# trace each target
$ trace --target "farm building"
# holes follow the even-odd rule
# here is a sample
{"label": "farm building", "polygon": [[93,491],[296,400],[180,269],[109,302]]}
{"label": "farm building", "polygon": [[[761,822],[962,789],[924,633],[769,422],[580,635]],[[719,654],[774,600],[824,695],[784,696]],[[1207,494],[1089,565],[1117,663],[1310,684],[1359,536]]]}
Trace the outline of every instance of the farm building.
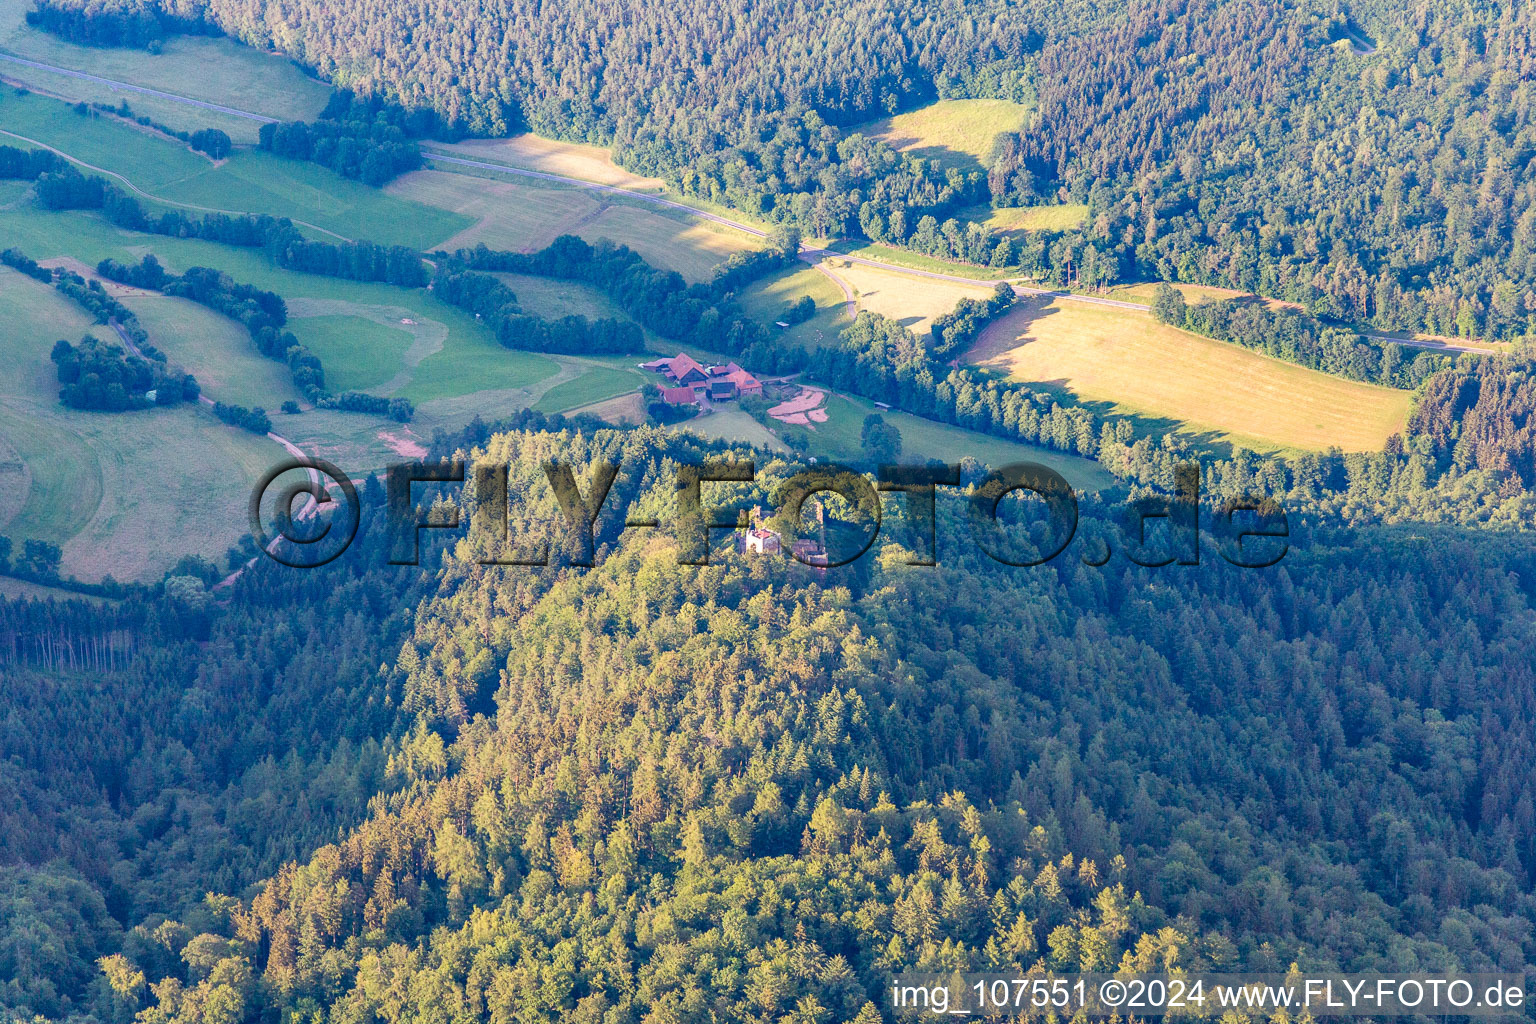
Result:
{"label": "farm building", "polygon": [[723,365],[708,367],[710,386],[720,382],[727,383],[735,390],[731,397],[762,394],[762,383],[734,362]]}
{"label": "farm building", "polygon": [[709,376],[704,367],[691,357],[680,352],[678,355],[669,359],[660,359],[642,364],[642,368],[660,373],[676,385],[680,386],[706,383]]}
{"label": "farm building", "polygon": [[761,395],[762,383],[734,362],[705,366],[685,354],[681,353],[675,357],[660,359],[641,364],[641,368],[660,374],[673,385],[663,388],[663,396],[671,404],[681,404],[696,398],[676,399],[669,396],[670,392],[686,389],[701,392],[714,401],[734,400],[744,395]]}

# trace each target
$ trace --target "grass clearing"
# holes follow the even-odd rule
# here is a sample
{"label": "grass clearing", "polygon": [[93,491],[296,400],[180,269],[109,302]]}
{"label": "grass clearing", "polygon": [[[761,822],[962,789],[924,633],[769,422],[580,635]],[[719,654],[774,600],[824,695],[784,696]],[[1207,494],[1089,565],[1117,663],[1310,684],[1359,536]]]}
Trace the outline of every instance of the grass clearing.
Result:
{"label": "grass clearing", "polygon": [[747,444],[777,452],[783,453],[789,450],[783,442],[749,414],[737,408],[717,406],[711,413],[677,424],[675,429],[689,431],[706,438]]}
{"label": "grass clearing", "polygon": [[[71,43],[25,24],[24,13],[33,6],[30,0],[0,0],[0,48],[19,57],[179,95],[188,95],[195,82],[195,98],[284,120],[309,120],[320,114],[333,89],[308,75],[294,63],[278,55],[265,53],[228,38],[174,36],[164,41],[162,52],[154,55],[143,49],[91,47]],[[239,141],[255,141],[256,122],[145,95],[112,90],[109,86],[5,62],[0,68],[5,77],[76,100],[116,103],[125,97],[133,108],[175,128],[191,130],[209,126],[223,128]]]}
{"label": "grass clearing", "polygon": [[[1249,294],[1234,289],[1170,282],[1171,286],[1181,293],[1188,304],[1195,304],[1245,296]],[[1135,302],[1150,305],[1153,301],[1160,282],[1144,282],[1114,287],[1107,293],[1107,297],[1122,301]]]}
{"label": "grass clearing", "polygon": [[743,232],[699,220],[683,212],[647,206],[643,202],[574,186],[499,177],[494,172],[466,173],[426,170],[403,176],[385,188],[389,195],[445,209],[470,220],[469,225],[438,246],[450,250],[483,244],[494,249],[531,252],[542,248],[562,234],[573,234],[593,242],[603,238],[632,247],[655,266],[679,271],[688,281],[707,281],[714,267],[734,252],[760,247],[761,241]]}
{"label": "grass clearing", "polygon": [[211,167],[167,187],[160,195],[175,202],[291,218],[309,223],[346,238],[362,238],[383,244],[397,244],[424,250],[433,248],[471,224],[468,218],[424,204],[405,201],[385,192],[341,177],[315,164],[284,159],[252,148],[238,151],[218,168]]}
{"label": "grass clearing", "polygon": [[205,392],[217,400],[275,411],[287,400],[302,401],[286,366],[259,354],[242,325],[190,300],[160,295],[123,297],[120,301],[133,310],[155,346],[194,375]]}
{"label": "grass clearing", "polygon": [[868,124],[857,129],[864,134],[880,138],[902,152],[940,161],[941,165],[968,171],[981,169],[998,134],[1023,129],[1029,116],[1030,107],[1004,100],[992,99],[939,100],[919,109]]}
{"label": "grass clearing", "polygon": [[154,193],[171,183],[215,168],[214,162],[182,143],[137,126],[130,126],[116,118],[94,112],[82,115],[63,102],[35,94],[19,96],[11,89],[0,90],[0,128],[61,150],[82,163],[122,174],[142,189]]}
{"label": "grass clearing", "polygon": [[273,430],[297,445],[307,454],[330,461],[348,473],[360,484],[364,475],[382,470],[401,459],[399,452],[388,440],[391,436],[415,441],[424,447],[429,443],[435,428],[449,425],[419,415],[411,424],[401,424],[381,418],[330,410],[311,409],[294,415],[276,413],[272,414]]}
{"label": "grass clearing", "polygon": [[75,339],[94,328],[83,313],[50,288],[6,269],[0,271],[0,355],[9,371],[0,382],[0,439],[23,468],[6,473],[8,486],[26,488],[0,528],[17,543],[32,537],[62,545],[64,573],[87,580],[155,578],[188,553],[217,559],[248,530],[245,503],[256,477],[283,454],[272,441],[222,424],[209,411],[190,406],[113,414],[68,410],[57,402],[57,377],[47,353],[59,336]]}
{"label": "grass clearing", "polygon": [[1029,231],[1066,231],[1082,226],[1088,213],[1087,204],[1051,204],[1012,208],[973,207],[963,213],[961,219],[975,221],[995,233],[1016,238]]}
{"label": "grass clearing", "polygon": [[484,244],[493,249],[530,252],[543,247],[597,207],[591,192],[573,187],[540,187],[513,181],[433,170],[422,170],[403,175],[384,187],[389,195],[455,212],[469,221],[466,227],[437,246],[448,251]]}
{"label": "grass clearing", "polygon": [[634,189],[659,192],[666,188],[662,179],[644,177],[630,173],[614,163],[611,149],[591,145],[548,139],[526,133],[502,139],[471,139],[456,143],[432,143],[431,148],[464,158],[497,163]]}
{"label": "grass clearing", "polygon": [[961,298],[985,299],[992,294],[995,286],[980,282],[974,284],[927,278],[920,278],[872,267],[840,261],[834,257],[824,262],[835,276],[848,283],[854,290],[858,309],[871,311],[898,321],[918,335],[928,332],[935,317],[952,311]]}
{"label": "grass clearing", "polygon": [[1074,302],[1023,300],[1016,310],[988,327],[966,359],[1005,372],[1014,380],[1049,384],[1103,410],[1165,419],[1181,430],[1268,452],[1287,450],[1322,450],[1335,445],[1347,451],[1380,451],[1388,436],[1403,429],[1411,403],[1411,393],[1345,380],[1163,325],[1143,312]]}
{"label": "grass clearing", "polygon": [[637,391],[645,381],[645,377],[637,371],[605,366],[589,366],[580,375],[557,384],[543,393],[535,404],[535,408],[547,413],[565,412],[622,397]]}
{"label": "grass clearing", "polygon": [[[986,268],[970,264],[951,262],[876,243],[865,243],[860,240],[843,240],[826,247],[831,254],[850,255],[899,267],[927,271],[984,282],[994,282],[1018,275],[1005,269]],[[835,260],[838,255],[833,255],[828,258]]]}
{"label": "grass clearing", "polygon": [[596,319],[608,318],[630,320],[630,316],[598,289],[576,282],[521,274],[500,273],[493,275],[509,286],[516,295],[520,308],[550,320],[573,315]]}
{"label": "grass clearing", "polygon": [[369,317],[353,314],[322,314],[292,318],[289,326],[320,359],[326,370],[327,387],[334,391],[381,389],[395,377],[414,340],[412,334],[399,328],[385,325]]}
{"label": "grass clearing", "polygon": [[747,315],[770,325],[782,320],[790,304],[804,295],[809,295],[816,304],[815,314],[808,320],[778,331],[778,337],[788,344],[800,346],[808,351],[835,343],[839,333],[851,323],[843,290],[827,274],[815,268],[803,267],[787,270],[750,284],[735,297]]}
{"label": "grass clearing", "polygon": [[463,339],[465,343],[449,346],[426,360],[418,367],[409,385],[397,393],[419,405],[437,399],[471,396],[483,391],[526,390],[559,372],[559,365],[547,356],[535,353],[504,349],[488,337],[479,342]]}
{"label": "grass clearing", "polygon": [[646,411],[642,397],[638,391],[567,411],[567,415],[584,415],[596,417],[610,423],[621,425],[636,425],[646,422]]}
{"label": "grass clearing", "polygon": [[[521,389],[558,372],[558,365],[541,355],[504,349],[472,316],[440,302],[425,291],[304,274],[275,267],[261,252],[207,242],[122,231],[91,212],[51,213],[26,205],[0,211],[0,235],[35,259],[69,255],[93,266],[105,257],[132,262],[151,252],[173,273],[195,265],[216,267],[236,280],[279,293],[290,303],[290,330],[307,345],[314,316],[350,316],[399,327],[400,318],[415,319],[414,337],[436,335],[438,343],[410,344],[405,353],[420,360],[413,365],[396,352],[380,387],[418,403],[500,389]],[[327,352],[322,358],[329,380],[381,379],[378,336],[370,329],[356,331],[350,342],[322,320],[315,342]]]}

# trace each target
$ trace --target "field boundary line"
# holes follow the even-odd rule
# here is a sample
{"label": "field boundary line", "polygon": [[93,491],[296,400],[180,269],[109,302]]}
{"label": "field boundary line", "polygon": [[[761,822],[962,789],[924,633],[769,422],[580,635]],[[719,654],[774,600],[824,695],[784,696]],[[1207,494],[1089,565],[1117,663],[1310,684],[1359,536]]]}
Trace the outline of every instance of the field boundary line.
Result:
{"label": "field boundary line", "polygon": [[114,90],[120,89],[167,100],[191,105],[204,109],[263,123],[280,123],[279,119],[215,103],[200,100],[148,87],[135,85],[76,70],[34,61],[0,50],[0,60],[36,69],[89,81],[107,86]]}

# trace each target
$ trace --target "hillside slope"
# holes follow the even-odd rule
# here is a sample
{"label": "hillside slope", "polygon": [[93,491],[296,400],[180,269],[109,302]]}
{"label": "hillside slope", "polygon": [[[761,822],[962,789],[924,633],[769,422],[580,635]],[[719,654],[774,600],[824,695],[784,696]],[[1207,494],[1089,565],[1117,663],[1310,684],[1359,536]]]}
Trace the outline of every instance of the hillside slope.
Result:
{"label": "hillside slope", "polygon": [[[884,978],[899,968],[1143,965],[1284,970],[1290,962],[1355,970],[1526,969],[1534,962],[1532,778],[1515,767],[1529,762],[1536,565],[1529,550],[1488,535],[1435,545],[1376,531],[1305,536],[1277,569],[1087,567],[1072,556],[1035,571],[999,566],[973,551],[948,507],[941,516],[939,569],[908,569],[897,546],[824,576],[786,562],[717,554],[711,567],[681,567],[667,533],[620,529],[626,509],[670,519],[675,463],[723,450],[655,431],[486,434],[479,428],[438,450],[482,451],[510,466],[512,536],[534,536],[558,515],[542,479],[544,459],[612,458],[624,466],[599,527],[599,567],[537,571],[475,565],[478,542],[451,538],[441,570],[384,566],[377,521],[355,554],[296,579],[264,564],[237,582],[231,606],[189,623],[172,603],[132,629],[189,630],[216,638],[162,685],[143,676],[150,648],[105,675],[149,688],[124,706],[120,753],[32,781],[53,817],[5,828],[35,833],[5,877],[6,892],[52,923],[64,983],[49,996],[26,955],[1,962],[10,1008],[56,1016],[87,1008],[115,1018],[147,1006],[146,1020],[249,1019],[288,1008],[315,1020],[405,1020],[444,1012],[494,1020],[882,1020]],[[218,797],[181,825],[155,775],[180,759],[176,784],[193,800],[266,748],[274,758],[295,743],[302,759],[245,803]],[[25,770],[54,756],[23,737],[67,730],[74,704],[10,697],[4,753]],[[333,649],[356,652],[332,673],[315,644],[283,639],[335,603],[357,631],[400,645],[376,674],[355,670],[380,658],[359,636]],[[347,723],[349,744],[383,742],[349,778],[377,795],[335,802],[322,720]],[[189,757],[177,732],[133,724],[140,713],[190,728],[226,694],[242,694]],[[35,666],[28,692],[75,693],[83,680],[60,666]],[[759,457],[759,483],[733,500],[762,501],[791,468]],[[69,838],[117,828],[132,861]],[[272,869],[273,840],[301,817],[285,863]],[[255,862],[230,860],[250,835],[273,836]],[[1085,505],[1085,532],[1113,537],[1102,511]],[[133,764],[106,804],[88,795]],[[241,736],[241,723],[291,723]],[[12,931],[15,950],[38,940]]]}

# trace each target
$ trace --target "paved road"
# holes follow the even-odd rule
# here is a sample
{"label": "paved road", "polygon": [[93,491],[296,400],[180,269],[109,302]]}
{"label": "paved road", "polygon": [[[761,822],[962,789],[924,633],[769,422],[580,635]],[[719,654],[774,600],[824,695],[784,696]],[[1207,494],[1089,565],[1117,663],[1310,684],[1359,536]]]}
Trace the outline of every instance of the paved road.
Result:
{"label": "paved road", "polygon": [[278,119],[222,105],[194,99],[190,97],[126,83],[83,72],[34,61],[0,52],[0,61],[16,64],[105,85],[115,90],[123,90],[159,98],[262,123],[276,123]]}
{"label": "paved road", "polygon": [[[766,237],[766,232],[747,224],[654,194],[557,174],[455,156],[432,148],[424,146],[424,155],[434,162],[458,165],[521,177],[548,181],[630,198],[653,205],[674,210],[760,238]],[[267,116],[130,84],[0,53],[0,60],[28,66],[266,123],[277,120]],[[813,265],[824,259],[833,259],[884,270],[901,275],[986,287],[995,283],[955,274],[923,270],[819,248],[802,246],[799,257]],[[1112,308],[1147,312],[1149,305],[1026,285],[1015,279],[1009,281],[1018,295],[1039,296]],[[1402,346],[1448,352],[1488,354],[1486,349],[1465,347],[1432,340],[1383,339],[1370,336],[1379,340],[1393,340]]]}
{"label": "paved road", "polygon": [[813,263],[814,268],[828,278],[839,287],[844,296],[847,315],[851,319],[855,319],[859,313],[855,294],[850,285],[821,261]]}

